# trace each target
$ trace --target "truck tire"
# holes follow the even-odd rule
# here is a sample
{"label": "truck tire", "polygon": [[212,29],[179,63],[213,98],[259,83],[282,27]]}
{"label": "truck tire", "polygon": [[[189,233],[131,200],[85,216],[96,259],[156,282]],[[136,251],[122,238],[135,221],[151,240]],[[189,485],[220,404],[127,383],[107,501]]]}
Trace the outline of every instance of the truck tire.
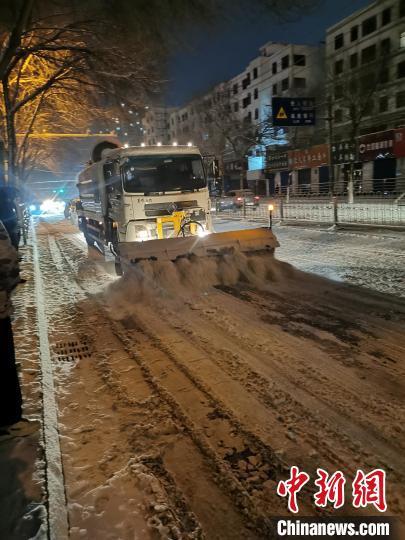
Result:
{"label": "truck tire", "polygon": [[123,275],[123,271],[121,263],[118,259],[115,259],[115,271],[117,276],[121,276]]}
{"label": "truck tire", "polygon": [[85,238],[86,242],[89,247],[93,247],[94,245],[94,241],[88,234],[84,233]]}

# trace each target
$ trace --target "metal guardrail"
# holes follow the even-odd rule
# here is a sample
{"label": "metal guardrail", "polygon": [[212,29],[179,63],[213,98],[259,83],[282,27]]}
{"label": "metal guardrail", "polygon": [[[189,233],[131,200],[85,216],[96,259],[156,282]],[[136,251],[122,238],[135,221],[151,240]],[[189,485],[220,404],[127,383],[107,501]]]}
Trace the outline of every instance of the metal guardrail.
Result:
{"label": "metal guardrail", "polygon": [[[405,192],[405,177],[402,176],[393,178],[377,179],[372,178],[367,180],[367,182],[363,180],[363,183],[373,187],[369,190],[365,189],[364,186],[360,189],[358,185],[358,181],[355,182],[354,189],[354,197],[360,199],[366,198],[379,199],[395,199]],[[317,184],[308,183],[304,184],[295,184],[288,186],[276,186],[275,197],[307,199],[312,199],[323,198],[332,196],[328,182],[321,182]],[[347,185],[343,188],[342,179],[336,179],[333,195],[339,198],[348,198]]]}
{"label": "metal guardrail", "polygon": [[[287,203],[280,199],[270,202],[273,206],[272,219],[288,222],[309,222],[330,224],[345,223],[359,224],[405,226],[405,205],[393,204],[368,202],[364,203],[358,202],[351,204],[337,200],[326,202],[317,202]],[[214,205],[213,210],[218,217],[229,219],[245,219],[255,221],[268,222],[269,218],[268,204],[261,204],[257,207],[246,206],[236,209],[221,210]]]}

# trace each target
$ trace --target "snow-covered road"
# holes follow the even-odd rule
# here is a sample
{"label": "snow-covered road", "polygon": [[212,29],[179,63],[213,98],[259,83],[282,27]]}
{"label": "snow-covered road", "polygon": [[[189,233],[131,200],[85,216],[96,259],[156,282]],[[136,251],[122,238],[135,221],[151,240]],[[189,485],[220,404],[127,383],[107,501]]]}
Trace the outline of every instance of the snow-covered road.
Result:
{"label": "snow-covered road", "polygon": [[[292,264],[303,271],[315,273],[333,280],[342,281],[362,286],[382,292],[405,297],[405,233],[379,229],[338,230],[314,227],[288,226],[280,226],[277,222],[274,226],[274,231],[280,241],[280,247],[277,251],[277,257]],[[230,220],[216,220],[216,231],[231,230],[235,228],[255,228],[258,223]]]}
{"label": "snow-covered road", "polygon": [[[381,467],[388,471],[387,494],[390,514],[405,516],[404,415],[405,301],[305,274],[281,262],[267,261],[265,281],[263,264],[257,260],[255,277],[237,284],[231,267],[224,265],[220,268],[222,286],[214,288],[212,266],[185,263],[178,267],[148,263],[130,275],[118,280],[96,250],[89,250],[69,223],[41,223],[36,230],[53,375],[59,414],[60,444],[71,538],[105,539],[206,538],[210,540],[268,538],[271,516],[288,515],[286,501],[276,494],[276,484],[294,464],[313,476],[319,466],[330,472],[341,470],[352,480],[357,468],[368,470]],[[342,238],[318,231],[279,228],[280,257],[304,268],[341,279],[350,269],[352,282],[358,282],[356,262],[365,266],[372,253],[379,254],[367,269],[382,291],[380,269],[385,267],[387,283],[398,269],[393,263],[397,239],[361,241],[359,235]],[[304,487],[299,496],[300,515],[315,515],[311,487]],[[342,515],[357,514],[347,502]],[[351,243],[353,254],[344,253],[343,242]],[[28,338],[21,327],[17,338],[22,342]]]}

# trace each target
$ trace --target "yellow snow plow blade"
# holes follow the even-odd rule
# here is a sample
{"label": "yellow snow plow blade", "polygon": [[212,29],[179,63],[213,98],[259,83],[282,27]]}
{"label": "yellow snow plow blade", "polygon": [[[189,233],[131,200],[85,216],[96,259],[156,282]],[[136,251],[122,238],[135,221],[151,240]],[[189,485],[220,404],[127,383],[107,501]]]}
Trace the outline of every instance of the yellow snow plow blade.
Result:
{"label": "yellow snow plow blade", "polygon": [[241,230],[208,234],[203,237],[193,236],[151,240],[142,242],[124,242],[119,245],[119,256],[121,264],[135,264],[142,260],[173,261],[179,258],[194,255],[200,257],[218,256],[228,253],[238,251],[246,254],[267,251],[272,253],[279,244],[275,236],[269,228],[255,228],[257,229]]}

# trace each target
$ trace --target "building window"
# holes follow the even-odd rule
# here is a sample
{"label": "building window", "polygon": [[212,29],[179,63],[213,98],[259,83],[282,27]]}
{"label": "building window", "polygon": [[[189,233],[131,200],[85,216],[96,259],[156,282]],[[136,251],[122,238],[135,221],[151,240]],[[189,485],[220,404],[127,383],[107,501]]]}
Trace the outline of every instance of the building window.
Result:
{"label": "building window", "polygon": [[233,85],[233,94],[237,94],[238,92],[238,85],[237,83]]}
{"label": "building window", "polygon": [[373,99],[369,99],[365,104],[364,108],[363,109],[365,115],[368,116],[372,115],[374,107],[374,103]]}
{"label": "building window", "polygon": [[251,122],[252,118],[252,115],[250,110],[247,115],[246,120],[249,122]]}
{"label": "building window", "polygon": [[272,65],[272,73],[275,74],[277,73],[277,62],[273,62]]}
{"label": "building window", "polygon": [[370,72],[371,73],[367,73],[361,77],[360,82],[360,91],[363,92],[369,92],[370,88],[375,84],[375,78],[374,74]]}
{"label": "building window", "polygon": [[277,84],[276,82],[274,85],[273,83],[272,91],[273,95],[277,95],[278,91]]}
{"label": "building window", "polygon": [[382,55],[389,54],[391,47],[391,43],[390,38],[386,38],[382,40],[381,41],[380,45],[381,53]]}
{"label": "building window", "polygon": [[259,110],[257,107],[255,110],[254,118],[257,120],[259,117]]}
{"label": "building window", "polygon": [[357,53],[352,53],[354,54],[350,55],[350,67],[353,69],[357,67],[358,63],[358,57]]}
{"label": "building window", "polygon": [[351,41],[354,41],[358,39],[358,27],[357,25],[352,27],[350,33],[351,37]]}
{"label": "building window", "polygon": [[245,89],[249,86],[251,81],[250,77],[250,73],[248,73],[245,78],[245,79],[242,80],[242,88]]}
{"label": "building window", "polygon": [[391,8],[387,8],[383,10],[381,16],[381,26],[384,26],[390,23],[391,21]]}
{"label": "building window", "polygon": [[334,121],[337,123],[339,123],[343,121],[343,110],[341,109],[336,109],[334,112]]}
{"label": "building window", "polygon": [[288,90],[289,86],[289,80],[290,79],[286,78],[281,81],[281,90],[283,91]]}
{"label": "building window", "polygon": [[385,84],[389,82],[389,70],[388,68],[384,68],[380,71],[379,82],[381,84]]}
{"label": "building window", "polygon": [[376,45],[374,44],[370,46],[365,48],[361,51],[361,63],[364,64],[371,62],[376,59]]}
{"label": "building window", "polygon": [[396,93],[396,108],[405,107],[405,91],[401,91]]}
{"label": "building window", "polygon": [[258,69],[256,66],[253,70],[253,79],[257,79],[258,77]]}
{"label": "building window", "polygon": [[400,48],[405,48],[405,32],[402,32],[400,35]]}
{"label": "building window", "polygon": [[400,0],[399,9],[399,16],[401,17],[405,16],[405,0]]}
{"label": "building window", "polygon": [[377,20],[376,16],[372,16],[367,19],[364,20],[362,24],[362,35],[363,37],[372,33],[377,29]]}
{"label": "building window", "polygon": [[344,37],[343,33],[336,35],[335,38],[334,42],[335,50],[342,48],[344,44]]}
{"label": "building window", "polygon": [[293,87],[297,89],[302,89],[306,87],[306,79],[301,77],[294,77],[293,80]]}
{"label": "building window", "polygon": [[343,71],[343,59],[342,59],[335,62],[335,75],[338,75],[342,73]]}
{"label": "building window", "polygon": [[287,55],[281,59],[281,69],[285,69],[289,67],[289,56]]}
{"label": "building window", "polygon": [[388,96],[381,96],[379,99],[379,111],[380,113],[387,112],[388,110]]}
{"label": "building window", "polygon": [[237,112],[239,109],[239,104],[238,102],[234,102],[234,112]]}
{"label": "building window", "polygon": [[397,64],[397,78],[401,78],[405,77],[405,61],[403,61]]}
{"label": "building window", "polygon": [[293,62],[295,66],[305,66],[306,64],[306,56],[303,54],[294,54],[293,57]]}
{"label": "building window", "polygon": [[339,99],[343,97],[343,86],[341,85],[337,85],[334,90],[334,93],[335,99]]}
{"label": "building window", "polygon": [[258,97],[258,90],[256,87],[254,90],[254,99],[257,99]]}
{"label": "building window", "polygon": [[243,108],[245,108],[251,104],[251,95],[250,93],[243,99],[242,104]]}

